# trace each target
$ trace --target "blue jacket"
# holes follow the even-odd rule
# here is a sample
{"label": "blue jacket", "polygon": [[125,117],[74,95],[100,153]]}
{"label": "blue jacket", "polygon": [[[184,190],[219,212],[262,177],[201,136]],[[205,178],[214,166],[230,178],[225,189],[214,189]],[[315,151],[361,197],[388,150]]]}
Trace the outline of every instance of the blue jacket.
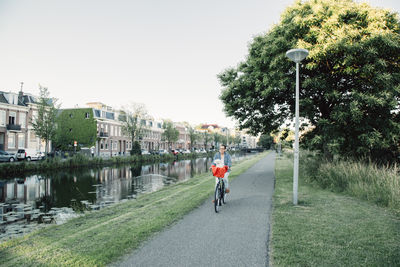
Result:
{"label": "blue jacket", "polygon": [[[229,167],[228,172],[229,172],[232,165],[231,157],[229,153],[225,152],[224,155],[224,166],[228,166]],[[220,152],[217,152],[214,157],[212,164],[212,166],[216,166],[215,161],[215,160],[219,159],[220,161],[221,157],[221,156]]]}

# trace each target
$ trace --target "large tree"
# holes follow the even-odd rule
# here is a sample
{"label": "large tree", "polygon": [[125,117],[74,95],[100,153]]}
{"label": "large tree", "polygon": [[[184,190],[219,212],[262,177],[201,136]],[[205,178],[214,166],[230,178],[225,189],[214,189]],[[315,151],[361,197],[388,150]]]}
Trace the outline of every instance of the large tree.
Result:
{"label": "large tree", "polygon": [[56,105],[57,99],[53,98],[50,98],[50,94],[47,88],[40,85],[39,86],[40,95],[37,103],[38,109],[38,113],[37,117],[32,118],[32,126],[35,133],[38,137],[45,141],[45,149],[46,155],[49,150],[49,142],[55,139],[56,131],[56,119],[59,106]]}
{"label": "large tree", "polygon": [[270,31],[254,38],[249,48],[247,59],[236,67],[227,69],[218,76],[223,88],[221,96],[227,114],[239,120],[240,128],[248,128],[253,134],[260,133],[267,134],[276,129],[288,119],[292,119],[294,114],[295,64],[284,55],[287,50],[298,47],[309,50],[309,56],[302,62],[300,72],[300,116],[310,122],[314,128],[306,135],[307,144],[315,148],[323,150],[328,156],[337,153],[344,156],[382,158],[389,160],[395,159],[399,153],[400,124],[399,109],[400,85],[400,32],[398,15],[387,10],[372,7],[365,3],[357,3],[351,0],[312,0],[308,1],[297,1],[282,14],[280,23],[272,27]]}

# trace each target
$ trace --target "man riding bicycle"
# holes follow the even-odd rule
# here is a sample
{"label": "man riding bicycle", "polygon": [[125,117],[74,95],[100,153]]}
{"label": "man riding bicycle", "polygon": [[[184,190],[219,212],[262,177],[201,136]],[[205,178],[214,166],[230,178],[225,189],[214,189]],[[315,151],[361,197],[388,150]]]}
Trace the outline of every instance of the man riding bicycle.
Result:
{"label": "man riding bicycle", "polygon": [[[226,169],[226,171],[223,178],[222,178],[224,182],[225,186],[225,192],[228,193],[230,192],[228,181],[228,178],[230,170],[232,165],[230,153],[226,152],[226,145],[222,145],[224,144],[220,145],[219,152],[216,153],[213,160],[212,167],[210,168],[216,169],[217,166],[216,161],[221,161]],[[216,186],[218,182],[218,179],[216,176]]]}

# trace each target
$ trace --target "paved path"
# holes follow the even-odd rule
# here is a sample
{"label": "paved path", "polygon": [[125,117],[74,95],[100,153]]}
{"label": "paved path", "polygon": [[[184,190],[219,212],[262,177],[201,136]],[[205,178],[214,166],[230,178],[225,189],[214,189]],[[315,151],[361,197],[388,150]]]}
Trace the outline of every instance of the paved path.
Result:
{"label": "paved path", "polygon": [[210,198],[197,209],[186,215],[183,219],[150,240],[132,254],[112,266],[250,266],[268,266],[268,258],[269,219],[271,210],[274,182],[274,169],[275,153],[269,153],[268,155],[230,183],[231,192],[228,196],[227,204],[222,206],[220,212],[216,214]]}

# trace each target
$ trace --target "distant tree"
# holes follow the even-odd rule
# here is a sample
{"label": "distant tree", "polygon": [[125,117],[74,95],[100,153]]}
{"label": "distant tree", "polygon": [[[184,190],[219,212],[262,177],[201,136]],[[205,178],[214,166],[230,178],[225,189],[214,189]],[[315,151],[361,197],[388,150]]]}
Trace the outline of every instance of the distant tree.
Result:
{"label": "distant tree", "polygon": [[206,150],[207,148],[207,147],[209,143],[210,142],[212,137],[211,136],[208,132],[209,131],[204,131],[202,134],[203,142]]}
{"label": "distant tree", "polygon": [[189,134],[190,144],[190,149],[192,149],[198,139],[199,139],[199,135],[196,133],[195,129],[189,126],[188,130]]}
{"label": "distant tree", "polygon": [[49,151],[49,142],[55,139],[56,131],[56,119],[59,106],[60,105],[56,105],[57,99],[53,98],[50,98],[50,94],[47,88],[39,85],[40,94],[37,105],[38,105],[38,114],[36,118],[32,118],[32,126],[35,133],[38,137],[45,141],[45,149],[46,155]]}
{"label": "distant tree", "polygon": [[239,146],[241,143],[241,139],[240,135],[235,135],[234,139],[233,137],[233,142],[235,146]]}
{"label": "distant tree", "polygon": [[287,120],[294,117],[295,64],[284,55],[291,48],[304,48],[309,50],[309,55],[302,63],[300,74],[300,116],[308,120],[314,127],[302,140],[311,148],[322,150],[329,159],[332,154],[354,157],[370,157],[377,160],[394,160],[399,156],[400,130],[400,111],[399,107],[400,91],[400,26],[398,14],[385,9],[373,8],[369,4],[348,0],[312,0],[308,1],[297,1],[285,10],[281,16],[281,21],[264,34],[255,37],[249,48],[249,56],[235,68],[228,68],[218,76],[223,89],[221,96],[227,114],[236,118],[239,122],[241,128],[249,129],[254,134],[260,133],[267,134],[278,128]]}
{"label": "distant tree", "polygon": [[138,141],[134,141],[133,145],[132,146],[131,155],[139,155],[143,154],[141,152],[141,147],[139,142]]}
{"label": "distant tree", "polygon": [[214,144],[216,148],[219,146],[222,140],[222,137],[224,137],[220,134],[215,132],[215,134],[214,132],[212,136],[213,138]]}
{"label": "distant tree", "polygon": [[284,128],[280,134],[280,138],[282,141],[287,139],[288,138],[290,133],[290,129],[286,128],[285,129]]}
{"label": "distant tree", "polygon": [[163,127],[164,131],[162,134],[162,137],[166,140],[168,144],[168,148],[171,149],[171,145],[178,140],[179,134],[179,132],[175,127],[171,121],[164,121]]}
{"label": "distant tree", "polygon": [[122,128],[122,132],[127,135],[131,138],[132,146],[131,155],[135,154],[134,146],[135,142],[137,142],[143,137],[144,131],[147,127],[146,124],[146,120],[148,116],[147,110],[143,104],[133,103],[128,106],[122,107],[121,112],[119,119],[123,124]]}
{"label": "distant tree", "polygon": [[270,149],[273,145],[274,144],[274,140],[272,136],[268,134],[263,134],[265,135],[261,135],[259,141],[257,145],[266,149]]}

